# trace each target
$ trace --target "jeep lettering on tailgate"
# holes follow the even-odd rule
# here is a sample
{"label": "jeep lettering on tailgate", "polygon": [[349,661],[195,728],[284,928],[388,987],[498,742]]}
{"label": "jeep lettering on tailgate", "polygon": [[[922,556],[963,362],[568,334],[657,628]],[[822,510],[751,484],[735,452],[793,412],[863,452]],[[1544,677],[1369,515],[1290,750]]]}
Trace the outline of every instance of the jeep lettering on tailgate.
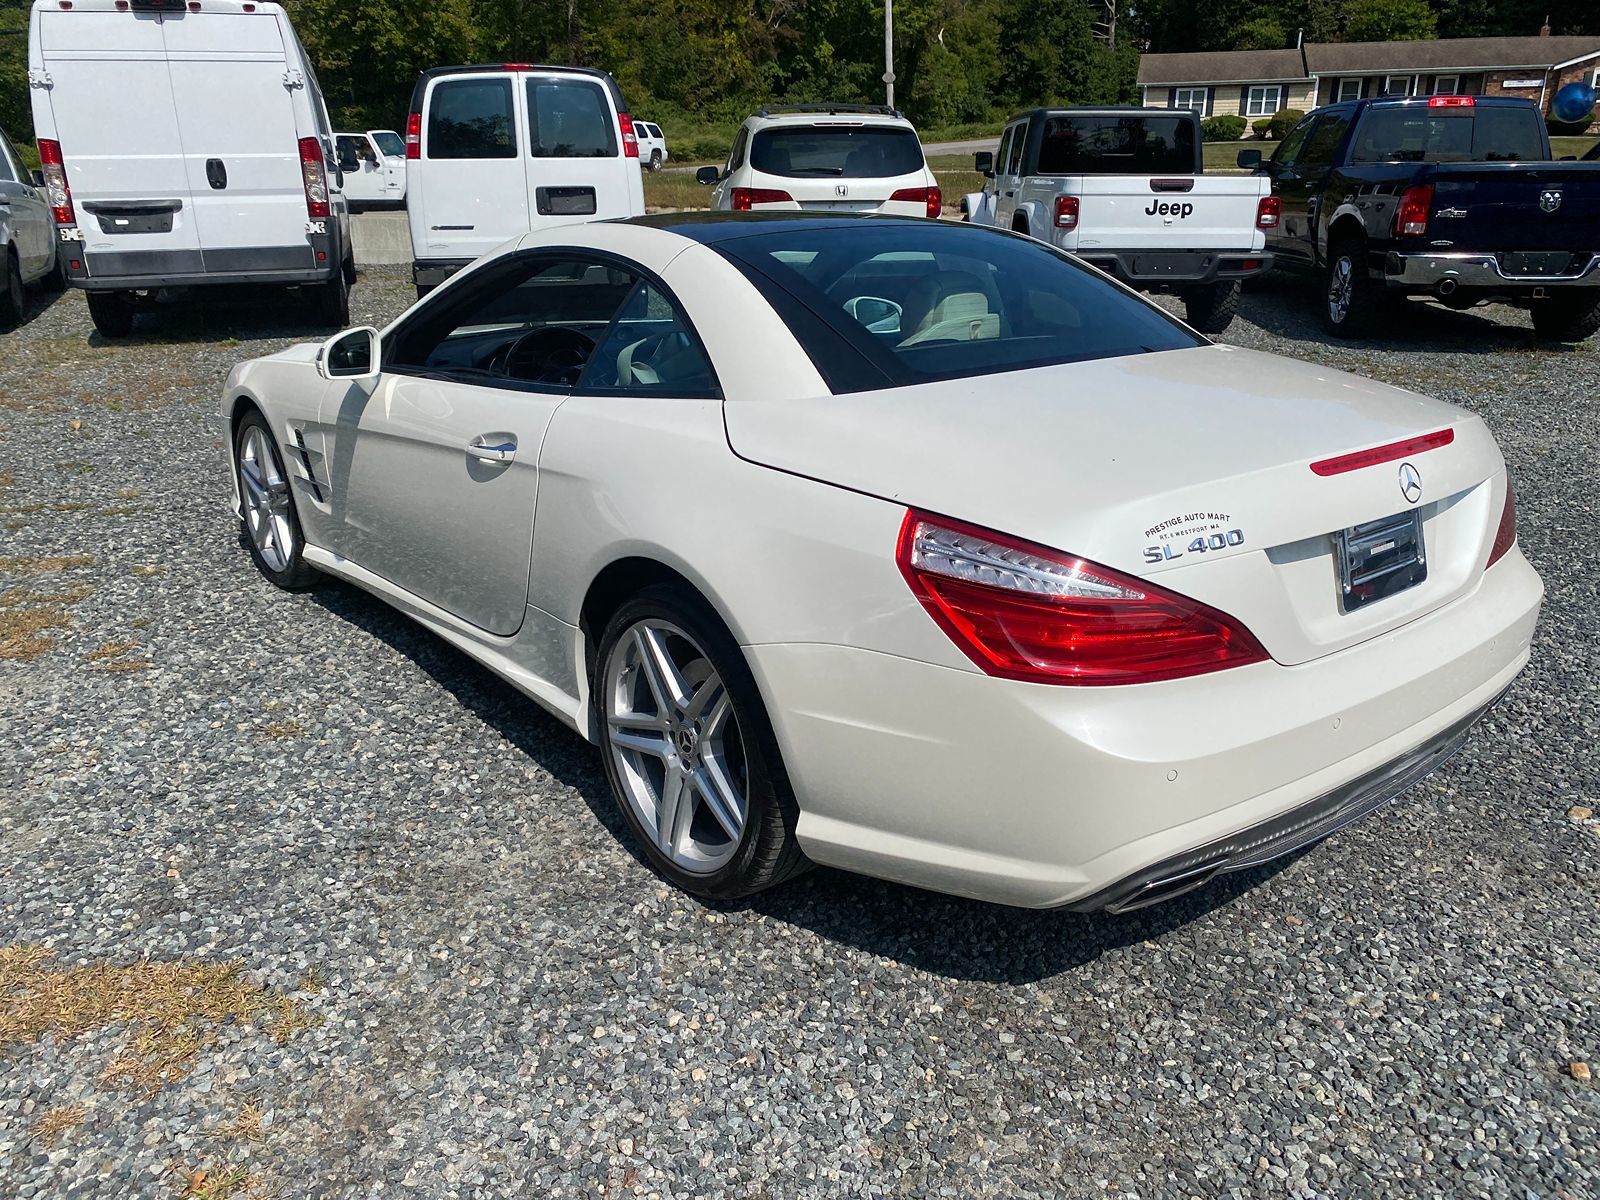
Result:
{"label": "jeep lettering on tailgate", "polygon": [[1143,211],[1148,215],[1176,216],[1181,219],[1190,216],[1194,210],[1194,204],[1187,202],[1172,202],[1152,201],[1151,206]]}

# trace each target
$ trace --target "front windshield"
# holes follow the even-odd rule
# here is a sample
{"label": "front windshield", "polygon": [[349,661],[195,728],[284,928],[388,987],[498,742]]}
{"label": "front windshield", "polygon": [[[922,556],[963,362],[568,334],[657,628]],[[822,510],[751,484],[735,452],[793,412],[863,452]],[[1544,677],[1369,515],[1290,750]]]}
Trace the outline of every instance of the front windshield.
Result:
{"label": "front windshield", "polygon": [[713,247],[740,267],[773,303],[836,392],[1009,371],[1043,365],[1195,347],[1206,343],[1165,313],[1064,254],[1034,240],[980,228],[928,222],[925,226],[855,218],[718,240]]}

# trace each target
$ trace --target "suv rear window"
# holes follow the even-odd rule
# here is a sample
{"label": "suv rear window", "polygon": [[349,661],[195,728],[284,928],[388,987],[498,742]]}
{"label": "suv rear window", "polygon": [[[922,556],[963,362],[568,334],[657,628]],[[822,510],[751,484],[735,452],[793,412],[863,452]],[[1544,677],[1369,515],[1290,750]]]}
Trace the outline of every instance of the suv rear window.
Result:
{"label": "suv rear window", "polygon": [[615,157],[618,152],[617,129],[601,86],[587,80],[560,78],[533,78],[527,82],[528,107],[530,120],[530,152],[533,157],[557,158],[574,157]]}
{"label": "suv rear window", "polygon": [[778,311],[836,393],[1003,372],[1053,364],[1194,347],[1206,344],[1163,312],[1044,243],[976,227],[929,222],[925,228],[867,218],[850,218],[708,243],[742,269]]}
{"label": "suv rear window", "polygon": [[1052,116],[1045,119],[1037,169],[1039,174],[1191,174],[1197,172],[1196,122],[1186,116],[1157,116],[1135,113],[1126,115],[1082,116]]}
{"label": "suv rear window", "polygon": [[915,133],[909,128],[890,126],[784,126],[757,131],[751,143],[750,162],[755,170],[772,175],[798,177],[888,178],[921,172],[924,168],[923,152]]}
{"label": "suv rear window", "polygon": [[1411,162],[1538,161],[1545,157],[1538,116],[1531,108],[1486,106],[1481,108],[1432,109],[1420,106],[1373,107],[1360,122],[1350,153],[1352,163]]}
{"label": "suv rear window", "polygon": [[507,79],[476,78],[441,81],[435,84],[429,102],[427,157],[431,159],[495,159],[516,157],[511,81]]}

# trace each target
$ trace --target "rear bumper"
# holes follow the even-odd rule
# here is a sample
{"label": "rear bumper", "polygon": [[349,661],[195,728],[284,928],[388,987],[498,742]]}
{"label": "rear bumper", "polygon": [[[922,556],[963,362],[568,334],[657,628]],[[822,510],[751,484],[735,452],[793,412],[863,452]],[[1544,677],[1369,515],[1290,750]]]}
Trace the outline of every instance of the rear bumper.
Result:
{"label": "rear bumper", "polygon": [[91,291],[121,291],[237,284],[280,284],[285,286],[328,283],[343,266],[343,242],[334,232],[309,235],[301,245],[212,249],[90,251],[78,240],[61,240],[58,248],[67,258],[67,280],[72,286]]}
{"label": "rear bumper", "polygon": [[1383,280],[1392,287],[1436,290],[1448,281],[1453,287],[1509,291],[1532,291],[1539,288],[1600,287],[1600,254],[1593,254],[1582,268],[1574,272],[1560,275],[1509,275],[1504,272],[1496,255],[1464,252],[1409,254],[1390,252],[1384,257]]}
{"label": "rear bumper", "polygon": [[1274,255],[1266,251],[1214,250],[1204,249],[1177,251],[1155,250],[1111,250],[1095,249],[1072,251],[1080,259],[1135,287],[1152,288],[1202,285],[1220,281],[1255,277],[1271,269]]}
{"label": "rear bumper", "polygon": [[469,258],[461,259],[431,260],[419,260],[414,262],[412,271],[414,284],[418,286],[434,287],[443,283],[454,274],[469,265],[474,260]]}

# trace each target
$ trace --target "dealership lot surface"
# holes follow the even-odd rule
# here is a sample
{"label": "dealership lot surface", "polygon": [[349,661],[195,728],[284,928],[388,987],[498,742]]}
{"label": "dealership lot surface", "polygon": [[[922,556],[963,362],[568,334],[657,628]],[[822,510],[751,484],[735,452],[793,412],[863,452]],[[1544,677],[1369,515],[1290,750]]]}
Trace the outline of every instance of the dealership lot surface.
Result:
{"label": "dealership lot surface", "polygon": [[[252,570],[229,513],[215,413],[219,385],[235,360],[320,336],[283,297],[239,297],[142,321],[131,343],[102,345],[73,292],[0,341],[0,646],[17,656],[0,662],[0,946],[48,946],[56,964],[1,973],[0,1194],[23,1196],[323,1195],[790,1196],[1592,1195],[1600,1190],[1600,1087],[1572,1078],[1573,1062],[1599,1060],[1600,935],[1594,916],[1600,848],[1600,701],[1600,346],[1536,348],[1522,313],[1407,308],[1392,341],[1328,345],[1297,281],[1270,279],[1247,295],[1225,340],[1357,371],[1467,406],[1490,421],[1516,478],[1522,545],[1550,589],[1532,664],[1458,759],[1401,801],[1308,853],[1159,908],[1118,918],[1009,911],[823,871],[747,904],[709,907],[667,888],[630,851],[593,750],[488,673],[366,595],[335,583],[303,596],[278,593]],[[5,1023],[8,1002],[46,970],[238,960],[268,1004],[196,1027],[203,1038],[156,1093],[103,1075],[139,1034],[103,1021],[79,1037],[23,1036]],[[412,295],[402,271],[372,269],[353,292],[353,320],[382,324]]]}

